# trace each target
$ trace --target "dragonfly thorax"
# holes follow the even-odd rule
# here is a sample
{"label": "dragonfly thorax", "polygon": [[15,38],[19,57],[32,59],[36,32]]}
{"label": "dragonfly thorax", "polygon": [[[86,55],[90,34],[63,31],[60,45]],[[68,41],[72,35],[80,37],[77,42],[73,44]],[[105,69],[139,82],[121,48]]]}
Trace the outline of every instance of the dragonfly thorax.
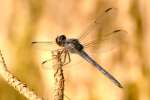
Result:
{"label": "dragonfly thorax", "polygon": [[74,39],[70,38],[72,39],[66,39],[64,46],[64,47],[70,51],[72,53],[76,53],[82,51],[84,47],[83,46],[79,41],[78,39]]}
{"label": "dragonfly thorax", "polygon": [[59,35],[61,36],[57,36],[56,41],[56,43],[60,46],[64,46],[64,44],[66,40],[66,36],[64,35]]}

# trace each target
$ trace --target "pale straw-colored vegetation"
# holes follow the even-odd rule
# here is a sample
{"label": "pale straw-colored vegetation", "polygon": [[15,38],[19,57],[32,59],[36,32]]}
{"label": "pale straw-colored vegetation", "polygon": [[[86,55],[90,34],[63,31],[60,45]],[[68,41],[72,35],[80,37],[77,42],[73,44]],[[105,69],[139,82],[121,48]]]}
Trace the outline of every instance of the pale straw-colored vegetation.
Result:
{"label": "pale straw-colored vegetation", "polygon": [[[42,61],[46,59],[51,57],[51,52],[47,52],[44,48],[42,51],[41,48],[33,48],[31,43],[36,40],[51,41],[59,34],[66,34],[70,36],[78,36],[88,24],[94,16],[96,16],[98,11],[107,7],[114,7],[118,9],[118,14],[119,14],[117,18],[119,27],[127,31],[124,42],[117,46],[118,48],[102,53],[100,53],[98,49],[94,47],[90,47],[90,51],[99,63],[106,69],[110,72],[123,84],[124,88],[122,89],[118,88],[110,81],[95,69],[88,64],[83,60],[78,57],[73,55],[72,62],[78,60],[77,63],[68,65],[64,67],[65,79],[65,89],[64,93],[67,97],[63,97],[67,100],[68,96],[72,100],[150,100],[150,31],[150,0],[0,0],[0,49],[4,57],[9,71],[21,81],[27,84],[28,88],[34,91],[38,96],[42,97],[46,100],[48,99],[51,100],[53,95],[53,84],[54,82],[53,75],[50,68],[51,64],[41,65]],[[12,87],[0,76],[0,100],[26,100],[26,98]],[[43,66],[49,66],[46,68]],[[106,26],[107,28],[107,23],[105,23]]]}

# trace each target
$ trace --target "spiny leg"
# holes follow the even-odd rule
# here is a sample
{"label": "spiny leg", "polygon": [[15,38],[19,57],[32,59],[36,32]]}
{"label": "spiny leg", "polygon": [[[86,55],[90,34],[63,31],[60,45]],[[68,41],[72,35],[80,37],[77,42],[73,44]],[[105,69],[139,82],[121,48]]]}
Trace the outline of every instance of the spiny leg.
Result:
{"label": "spiny leg", "polygon": [[[59,49],[55,50],[55,51],[60,53],[56,56],[58,57],[60,57],[63,58],[61,57],[63,54],[64,53],[63,61],[62,59],[61,61],[63,65],[63,66],[69,64],[71,61],[70,54],[68,50],[66,49]],[[53,57],[53,58],[42,61],[42,65],[56,58],[57,57]],[[68,62],[66,62],[66,58],[68,58]]]}
{"label": "spiny leg", "polygon": [[52,57],[54,58],[43,60],[45,61],[41,61],[43,62],[41,63],[42,65],[56,58],[57,57]]}
{"label": "spiny leg", "polygon": [[[64,51],[66,52],[65,55],[65,59],[64,57],[65,61],[63,65],[66,65],[70,63],[71,62],[70,53],[69,54],[68,50]],[[68,62],[66,62],[66,58],[68,55]]]}
{"label": "spiny leg", "polygon": [[51,61],[57,57],[57,56],[61,56],[64,51],[64,49],[56,49],[58,50],[54,50],[54,52],[59,52],[60,54],[56,56],[51,58],[52,59],[47,59],[43,61],[42,62],[41,64],[43,65],[49,62],[50,61]]}
{"label": "spiny leg", "polygon": [[50,59],[49,59],[42,61],[42,65],[52,60],[54,58]]}
{"label": "spiny leg", "polygon": [[63,65],[65,64],[67,55],[67,51],[65,49],[64,54]]}

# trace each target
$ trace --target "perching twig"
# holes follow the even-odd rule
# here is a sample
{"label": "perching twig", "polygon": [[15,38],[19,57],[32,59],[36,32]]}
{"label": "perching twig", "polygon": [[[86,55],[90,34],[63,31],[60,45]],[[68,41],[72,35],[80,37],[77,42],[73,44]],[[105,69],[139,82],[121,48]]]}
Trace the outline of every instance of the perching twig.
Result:
{"label": "perching twig", "polygon": [[54,59],[53,60],[53,65],[54,73],[55,85],[54,96],[54,100],[63,100],[64,96],[64,80],[63,69],[62,68],[63,64],[61,58],[61,51],[57,50],[56,52],[52,52],[52,54],[53,58],[56,58]]}
{"label": "perching twig", "polygon": [[7,80],[8,84],[15,88],[20,94],[24,95],[27,99],[32,100],[44,100],[38,96],[37,97],[37,93],[36,95],[35,92],[29,89],[26,84],[23,83],[19,80],[11,73],[8,71],[4,58],[1,52],[1,49],[0,51],[0,55],[3,65],[4,66],[0,66],[0,72],[1,76],[5,79],[6,82]]}

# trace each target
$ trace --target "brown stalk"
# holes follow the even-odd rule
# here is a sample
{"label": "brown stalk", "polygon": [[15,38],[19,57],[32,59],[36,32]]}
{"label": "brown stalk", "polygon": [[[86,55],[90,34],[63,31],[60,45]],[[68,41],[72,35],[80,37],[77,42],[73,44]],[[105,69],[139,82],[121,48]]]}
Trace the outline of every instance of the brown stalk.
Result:
{"label": "brown stalk", "polygon": [[38,96],[35,92],[29,89],[26,84],[25,84],[16,78],[16,76],[15,76],[10,72],[8,71],[7,66],[5,62],[4,58],[1,52],[1,49],[0,51],[0,55],[3,65],[0,66],[0,73],[3,78],[6,82],[17,90],[20,94],[24,95],[27,99],[32,100],[44,100],[42,98]]}
{"label": "brown stalk", "polygon": [[53,58],[56,58],[54,59],[53,60],[53,65],[54,75],[55,83],[54,96],[54,100],[63,100],[64,98],[64,80],[63,69],[62,68],[63,64],[61,58],[61,51],[57,50],[56,52],[52,52],[52,54]]}

